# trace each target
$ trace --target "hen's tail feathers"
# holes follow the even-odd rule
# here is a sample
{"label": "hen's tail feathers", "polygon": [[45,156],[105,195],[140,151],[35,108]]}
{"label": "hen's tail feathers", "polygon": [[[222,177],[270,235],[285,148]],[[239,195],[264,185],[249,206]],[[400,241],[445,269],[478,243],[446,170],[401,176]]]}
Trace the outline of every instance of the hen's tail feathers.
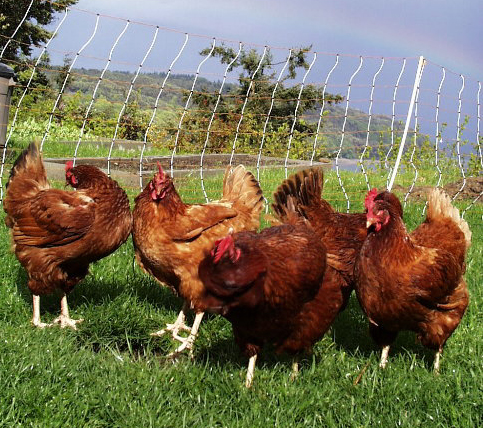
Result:
{"label": "hen's tail feathers", "polygon": [[282,214],[278,215],[280,219],[284,219],[282,223],[295,225],[300,224],[305,224],[309,226],[311,225],[304,216],[297,210],[296,206],[296,202],[295,198],[288,194],[286,202],[283,206],[280,206],[280,210],[283,210]]}
{"label": "hen's tail feathers", "polygon": [[25,149],[17,159],[12,167],[7,185],[7,192],[11,193],[15,191],[14,188],[18,187],[21,194],[27,196],[31,193],[37,191],[42,188],[49,188],[45,170],[37,143],[32,142],[27,149]]}
{"label": "hen's tail feathers", "polygon": [[275,214],[280,218],[286,220],[287,214],[292,211],[288,206],[289,203],[293,204],[294,211],[304,216],[302,206],[321,206],[321,197],[323,185],[323,172],[321,168],[311,168],[300,171],[283,181],[281,185],[278,187],[273,196],[274,201],[272,207]]}
{"label": "hen's tail feathers", "polygon": [[452,203],[451,199],[444,191],[439,188],[433,188],[429,194],[428,203],[427,220],[431,221],[433,219],[440,217],[448,218],[452,219],[464,234],[466,243],[467,250],[471,244],[471,232],[468,223],[460,217],[459,211]]}
{"label": "hen's tail feathers", "polygon": [[234,168],[227,167],[224,177],[223,184],[223,195],[222,200],[230,201],[234,202],[238,209],[244,209],[249,211],[253,219],[260,221],[260,214],[264,207],[264,198],[259,183],[251,172],[247,171],[243,165],[239,165]]}

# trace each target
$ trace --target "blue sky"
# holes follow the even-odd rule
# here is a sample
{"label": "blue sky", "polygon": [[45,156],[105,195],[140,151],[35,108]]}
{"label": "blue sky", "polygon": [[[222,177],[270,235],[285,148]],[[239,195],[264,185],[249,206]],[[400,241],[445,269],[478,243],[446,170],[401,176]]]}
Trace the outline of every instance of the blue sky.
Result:
{"label": "blue sky", "polygon": [[[102,69],[116,38],[127,22],[110,16],[133,21],[115,49],[109,68],[134,72],[147,52],[157,26],[162,27],[142,69],[143,72],[165,72],[180,50],[186,33],[190,33],[190,40],[172,71],[179,74],[194,74],[201,60],[200,51],[209,46],[214,36],[218,45],[224,40],[236,50],[239,41],[256,48],[260,54],[264,45],[270,46],[276,71],[281,69],[290,48],[312,45],[318,56],[307,82],[322,85],[336,57],[334,53],[341,54],[339,67],[331,76],[327,91],[345,96],[351,76],[357,68],[360,55],[364,56],[364,65],[352,84],[351,108],[367,111],[372,81],[383,57],[386,61],[383,72],[378,76],[373,113],[390,115],[394,85],[401,69],[395,114],[398,120],[405,120],[419,55],[423,55],[428,61],[425,66],[419,99],[419,123],[420,131],[434,136],[436,96],[444,75],[438,123],[446,123],[444,141],[455,141],[458,134],[457,123],[467,116],[470,120],[460,138],[475,139],[477,124],[477,96],[481,96],[478,81],[483,80],[483,32],[481,23],[483,0],[466,0],[459,2],[452,0],[290,0],[208,0],[145,0],[138,2],[131,0],[80,0],[73,8],[60,32],[49,48],[49,54],[54,65],[61,63],[66,51],[72,60],[91,35],[93,40],[82,53],[76,67]],[[212,57],[199,72],[201,76],[214,81],[221,80],[225,66]],[[228,74],[228,82],[236,82],[238,74],[237,70]],[[98,30],[94,33],[96,13],[101,13]],[[299,70],[296,83],[300,83],[303,73]],[[407,57],[407,65],[402,74],[403,59]],[[306,57],[310,61],[313,56],[312,52]],[[135,21],[150,25],[138,25]]]}
{"label": "blue sky", "polygon": [[483,76],[483,32],[481,22],[483,14],[483,2],[479,0],[465,0],[461,2],[445,0],[331,0],[267,1],[246,0],[242,1],[226,0],[146,0],[139,2],[120,0],[80,0],[76,7],[109,15],[167,27],[186,32],[256,44],[286,47],[312,45],[315,51],[360,55],[399,57],[423,55],[433,62],[477,80],[481,80]]}

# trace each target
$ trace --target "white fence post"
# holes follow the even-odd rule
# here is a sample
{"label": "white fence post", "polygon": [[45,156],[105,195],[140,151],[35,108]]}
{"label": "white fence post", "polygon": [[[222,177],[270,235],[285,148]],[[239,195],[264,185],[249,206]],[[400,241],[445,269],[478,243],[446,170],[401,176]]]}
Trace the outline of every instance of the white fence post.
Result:
{"label": "white fence post", "polygon": [[6,154],[6,136],[9,117],[9,111],[10,101],[13,90],[15,73],[12,68],[0,62],[0,148],[3,149],[2,160],[0,170],[0,202],[3,202],[3,184],[2,182],[4,166]]}
{"label": "white fence post", "polygon": [[392,172],[392,176],[386,191],[391,191],[395,180],[402,155],[413,111],[417,92],[420,84],[424,67],[425,61],[423,56],[420,56],[416,73],[412,94],[409,106],[405,125],[403,134],[394,168]]}

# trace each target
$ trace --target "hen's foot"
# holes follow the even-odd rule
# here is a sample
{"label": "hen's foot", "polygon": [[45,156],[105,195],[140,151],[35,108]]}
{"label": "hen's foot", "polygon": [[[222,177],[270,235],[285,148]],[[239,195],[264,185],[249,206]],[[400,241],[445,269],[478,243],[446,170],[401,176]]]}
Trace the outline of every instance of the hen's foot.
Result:
{"label": "hen's foot", "polygon": [[173,361],[175,361],[187,350],[188,350],[190,359],[193,359],[193,345],[195,337],[192,337],[191,335],[186,338],[180,337],[176,337],[177,340],[181,342],[181,345],[172,352],[167,355],[167,359],[169,359]]}
{"label": "hen's foot", "polygon": [[82,323],[83,319],[80,319],[76,320],[72,319],[67,315],[68,316],[64,315],[61,314],[60,316],[53,320],[52,324],[50,325],[59,324],[61,328],[65,328],[68,327],[74,329],[72,330],[77,330],[77,328],[76,324]]}
{"label": "hen's foot", "polygon": [[40,319],[35,319],[35,318],[31,320],[32,324],[32,325],[38,328],[40,328],[42,329],[46,327],[52,326],[52,324],[49,324],[41,322]]}
{"label": "hen's foot", "polygon": [[388,356],[390,347],[389,345],[385,346],[384,346],[382,350],[380,362],[379,367],[384,369],[386,365],[388,360]]}
{"label": "hen's foot", "polygon": [[185,303],[176,320],[173,324],[167,324],[165,328],[151,334],[151,336],[160,337],[166,333],[171,332],[173,338],[182,342],[185,338],[182,337],[178,334],[180,330],[182,331],[191,332],[191,329],[185,322],[186,317],[185,312],[187,308]]}
{"label": "hen's foot", "polygon": [[299,374],[299,366],[298,361],[294,361],[292,365],[292,370],[291,374],[290,379],[292,382],[296,380]]}
{"label": "hen's foot", "polygon": [[165,328],[160,330],[156,332],[151,333],[151,336],[158,337],[160,337],[169,332],[171,332],[172,337],[176,340],[182,341],[184,338],[178,334],[180,330],[183,331],[190,332],[191,328],[183,322],[181,323],[174,322],[176,323],[171,324],[167,323]]}
{"label": "hen's foot", "polygon": [[64,294],[61,300],[61,312],[60,316],[53,320],[52,325],[56,324],[60,324],[60,327],[63,328],[68,327],[74,329],[72,330],[77,330],[76,324],[77,324],[83,321],[83,319],[75,320],[70,318],[69,313],[66,294]]}
{"label": "hen's foot", "polygon": [[440,359],[442,352],[442,348],[438,348],[440,349],[435,353],[434,364],[434,373],[437,375],[439,375],[440,363]]}
{"label": "hen's foot", "polygon": [[192,326],[190,330],[189,328],[190,333],[188,337],[182,337],[178,335],[173,334],[173,338],[181,342],[181,345],[174,351],[170,353],[167,357],[171,359],[175,359],[187,350],[189,351],[189,355],[193,360],[193,345],[197,335],[201,321],[203,317],[204,313],[202,312],[196,314],[195,319]]}
{"label": "hen's foot", "polygon": [[257,358],[257,354],[254,355],[250,357],[247,371],[245,384],[246,388],[251,388],[253,382],[254,372],[256,362]]}

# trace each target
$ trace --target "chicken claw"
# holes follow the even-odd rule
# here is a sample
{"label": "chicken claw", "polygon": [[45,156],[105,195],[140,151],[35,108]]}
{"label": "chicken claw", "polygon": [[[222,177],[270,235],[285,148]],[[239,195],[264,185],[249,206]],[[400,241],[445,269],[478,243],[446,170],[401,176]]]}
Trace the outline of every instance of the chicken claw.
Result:
{"label": "chicken claw", "polygon": [[81,323],[84,319],[75,320],[69,317],[69,312],[67,302],[67,297],[65,293],[61,300],[61,312],[60,316],[53,320],[53,322],[49,325],[60,324],[61,329],[67,327],[74,329],[72,330],[77,330],[76,324]]}
{"label": "chicken claw", "polygon": [[77,330],[76,324],[80,323],[84,320],[82,319],[75,320],[67,316],[61,314],[60,316],[53,320],[52,324],[47,324],[51,326],[55,324],[59,324],[61,328],[63,328],[68,327],[74,329],[72,330]]}
{"label": "chicken claw", "polygon": [[61,328],[69,327],[77,331],[76,323],[77,324],[83,321],[83,319],[75,320],[70,318],[68,308],[66,295],[63,296],[61,300],[61,315],[53,320],[52,324],[42,323],[40,319],[40,296],[33,294],[33,313],[32,324],[36,327],[41,328],[50,327],[56,324],[60,324]]}
{"label": "chicken claw", "polygon": [[[167,358],[174,359],[178,357],[182,352],[188,349],[190,357],[193,358],[192,348],[198,332],[200,324],[204,314],[204,312],[200,312],[196,314],[192,327],[190,327],[185,323],[186,317],[186,313],[189,309],[189,305],[185,302],[174,324],[167,324],[166,328],[150,334],[153,336],[160,337],[170,331],[173,338],[181,343],[176,350],[168,354]],[[178,334],[180,330],[190,333],[186,338]]]}
{"label": "chicken claw", "polygon": [[48,327],[52,325],[50,324],[44,323],[39,320],[35,319],[32,319],[32,324],[36,327],[42,329],[46,327]]}
{"label": "chicken claw", "polygon": [[389,345],[383,347],[381,355],[381,359],[380,362],[379,367],[384,369],[386,365],[388,360],[388,356],[390,347]]}
{"label": "chicken claw", "polygon": [[168,332],[171,332],[174,339],[182,342],[185,338],[178,335],[179,330],[191,332],[191,328],[185,324],[185,318],[186,320],[185,311],[186,309],[184,305],[183,308],[180,312],[174,324],[166,324],[166,328],[160,330],[150,334],[153,336],[160,337]]}
{"label": "chicken claw", "polygon": [[254,375],[254,371],[257,358],[257,354],[254,355],[250,357],[248,367],[245,384],[246,388],[251,388],[253,380]]}
{"label": "chicken claw", "polygon": [[193,353],[192,348],[198,332],[201,321],[204,315],[204,312],[200,312],[196,314],[195,319],[191,328],[189,336],[186,338],[181,337],[173,334],[173,337],[177,340],[181,342],[181,345],[174,351],[168,354],[167,358],[174,359],[178,357],[185,349],[189,350],[189,354],[190,358],[193,358]]}

